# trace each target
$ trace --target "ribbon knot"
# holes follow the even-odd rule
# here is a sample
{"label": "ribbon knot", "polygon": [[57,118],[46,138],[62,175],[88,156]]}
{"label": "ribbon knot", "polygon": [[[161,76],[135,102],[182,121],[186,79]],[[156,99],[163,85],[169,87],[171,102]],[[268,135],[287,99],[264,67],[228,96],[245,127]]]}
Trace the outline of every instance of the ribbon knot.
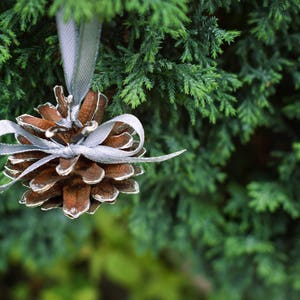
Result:
{"label": "ribbon knot", "polygon": [[64,147],[63,146],[61,156],[65,158],[69,158],[74,157],[76,156],[78,151],[76,151],[76,145],[72,144],[69,145]]}

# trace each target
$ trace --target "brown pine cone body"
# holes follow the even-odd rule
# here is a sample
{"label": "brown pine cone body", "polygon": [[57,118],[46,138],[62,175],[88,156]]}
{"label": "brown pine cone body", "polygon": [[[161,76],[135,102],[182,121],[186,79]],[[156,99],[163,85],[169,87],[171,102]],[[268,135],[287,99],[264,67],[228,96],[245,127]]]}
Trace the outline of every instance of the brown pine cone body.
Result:
{"label": "brown pine cone body", "polygon": [[[85,212],[93,214],[103,202],[114,203],[119,193],[139,193],[138,183],[131,178],[144,173],[140,167],[128,163],[116,164],[106,164],[96,163],[80,155],[69,159],[61,158],[51,161],[24,177],[24,184],[30,188],[22,197],[20,203],[30,206],[41,206],[42,211],[58,207],[62,207],[64,214],[71,218],[76,218]],[[56,107],[48,103],[39,106],[37,110],[42,118],[38,118],[30,115],[23,115],[17,118],[18,124],[27,131],[39,137],[65,145],[76,142],[97,128],[102,120],[106,101],[99,93],[89,92],[80,107],[77,123],[73,122],[71,127],[64,126],[63,121],[67,119],[70,114],[70,104],[63,94],[62,87],[56,86],[54,90],[58,105]],[[133,140],[134,130],[125,123],[117,122],[102,145],[129,151],[135,149],[138,143]],[[43,158],[47,154],[37,151],[30,151],[9,156],[6,166],[6,175],[12,178],[16,178],[27,168],[39,159]],[[22,144],[31,144],[24,136],[17,136],[18,141]],[[144,148],[135,156],[142,156],[145,152]]]}

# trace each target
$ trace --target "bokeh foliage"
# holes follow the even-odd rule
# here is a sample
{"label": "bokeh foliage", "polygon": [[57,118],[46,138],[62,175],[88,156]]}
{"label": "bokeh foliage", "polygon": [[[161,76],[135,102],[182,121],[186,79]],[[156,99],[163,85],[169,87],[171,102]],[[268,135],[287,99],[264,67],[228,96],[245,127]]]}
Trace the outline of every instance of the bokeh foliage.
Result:
{"label": "bokeh foliage", "polygon": [[[44,236],[35,236],[36,247],[48,246],[38,251],[26,243],[25,236],[30,236],[40,219],[45,217],[41,213],[31,216],[31,223],[27,221],[23,229],[23,234],[19,233],[21,238],[19,242],[22,246],[15,245],[8,258],[10,263],[5,273],[1,274],[1,298],[6,299],[22,300],[29,299],[54,300],[77,299],[93,300],[104,299],[119,299],[148,300],[155,299],[180,300],[186,296],[190,299],[198,299],[198,294],[190,280],[191,274],[186,274],[175,269],[181,265],[174,264],[167,254],[161,255],[160,260],[149,252],[137,255],[132,244],[128,238],[128,231],[126,224],[126,213],[109,209],[105,209],[100,212],[97,219],[93,220],[91,229],[91,220],[86,216],[74,223],[66,222],[57,215],[49,215],[48,224],[56,219],[56,227],[60,227],[56,232],[52,231]],[[77,236],[89,227],[89,238],[85,235]],[[24,249],[31,249],[29,253],[23,254]],[[53,240],[59,243],[56,245],[50,245]],[[56,257],[50,255],[54,249]],[[58,237],[53,238],[54,234],[61,237],[58,241]],[[41,262],[38,257],[45,257]]]}
{"label": "bokeh foliage", "polygon": [[[147,149],[152,156],[185,148],[189,151],[180,157],[161,164],[145,166],[146,174],[140,179],[141,191],[139,197],[126,199],[119,207],[126,212],[124,217],[135,237],[135,249],[174,252],[181,256],[181,266],[188,260],[190,272],[204,276],[213,286],[208,299],[299,299],[300,281],[299,238],[300,142],[299,138],[300,38],[300,2],[296,0],[231,1],[153,0],[83,0],[73,1],[53,0],[6,0],[0,2],[0,58],[1,118],[12,119],[21,113],[32,112],[34,106],[53,99],[50,88],[63,80],[54,16],[61,4],[66,3],[66,19],[73,12],[76,20],[89,19],[96,13],[103,22],[100,52],[92,87],[107,94],[110,99],[107,115],[112,116],[119,113],[133,111],[145,125]],[[22,253],[30,253],[34,243],[41,250],[49,241],[42,233],[49,234],[51,252],[63,255],[58,249],[59,241],[72,237],[74,243],[66,241],[68,252],[76,253],[76,243],[91,243],[95,228],[100,228],[101,214],[72,223],[63,219],[56,213],[46,215],[12,204],[3,204],[17,201],[19,195],[16,189],[1,196],[1,250],[5,253],[0,264],[4,270],[9,264],[17,241]],[[19,243],[20,230],[30,221],[36,219],[40,225],[29,229],[27,241]],[[37,267],[51,260],[46,251],[40,251],[40,260],[32,260]],[[133,286],[139,284],[133,280],[126,288],[135,292]],[[149,299],[167,299],[161,290],[161,295]],[[136,265],[148,270],[143,264],[140,260]],[[92,250],[87,259],[93,261]],[[109,273],[108,277],[120,276]]]}

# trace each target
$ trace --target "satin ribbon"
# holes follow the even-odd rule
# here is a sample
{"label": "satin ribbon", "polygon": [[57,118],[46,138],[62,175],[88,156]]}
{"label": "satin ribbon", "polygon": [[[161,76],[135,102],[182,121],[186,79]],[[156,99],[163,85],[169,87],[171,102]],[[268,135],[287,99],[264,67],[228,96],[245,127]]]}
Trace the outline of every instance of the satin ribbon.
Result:
{"label": "satin ribbon", "polygon": [[73,106],[72,115],[73,119],[76,119],[80,104],[90,87],[95,67],[96,60],[98,52],[101,29],[101,25],[95,16],[90,22],[82,22],[78,28],[75,22],[72,18],[67,22],[64,22],[64,7],[56,13],[56,18],[60,47],[62,56],[65,79],[66,84],[69,94],[73,96]]}
{"label": "satin ribbon", "polygon": [[[0,144],[0,155],[8,155],[31,151],[41,151],[49,155],[35,162],[16,178],[7,184],[0,186],[0,191],[4,191],[16,182],[21,179],[26,175],[54,159],[60,157],[71,158],[81,154],[90,160],[105,164],[133,163],[150,162],[159,162],[167,160],[179,155],[185,151],[185,150],[178,151],[170,154],[156,157],[142,158],[144,157],[132,157],[135,155],[141,150],[144,144],[144,130],[142,125],[138,118],[130,114],[123,114],[112,119],[102,124],[86,138],[82,140],[77,144],[72,144],[65,146],[61,144],[50,141],[37,137],[26,131],[20,126],[10,121],[6,120],[0,121],[0,136],[13,133],[17,135],[21,135],[30,141],[33,145],[22,145],[18,144],[14,145],[10,144]],[[119,148],[115,148],[101,144],[106,139],[117,122],[126,123],[135,130],[139,138],[138,146],[135,150],[129,151]]]}

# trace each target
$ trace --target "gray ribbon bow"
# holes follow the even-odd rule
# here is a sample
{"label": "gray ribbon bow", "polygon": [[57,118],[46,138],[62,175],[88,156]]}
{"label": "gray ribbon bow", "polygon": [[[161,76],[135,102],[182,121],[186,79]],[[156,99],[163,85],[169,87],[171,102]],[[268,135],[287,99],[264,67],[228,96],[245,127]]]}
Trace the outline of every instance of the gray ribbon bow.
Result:
{"label": "gray ribbon bow", "polygon": [[[52,160],[59,157],[70,158],[81,155],[93,161],[105,164],[134,163],[147,162],[159,162],[167,160],[179,155],[185,151],[185,150],[178,151],[170,154],[157,157],[144,158],[142,157],[132,157],[142,149],[144,142],[144,130],[140,121],[134,116],[130,114],[123,114],[112,119],[102,124],[87,137],[75,144],[70,144],[66,146],[56,142],[43,139],[33,135],[25,130],[20,126],[10,121],[6,120],[0,121],[0,136],[13,133],[14,134],[23,136],[32,143],[32,145],[10,144],[0,144],[0,155],[8,155],[32,151],[41,151],[49,155],[37,161],[28,167],[24,172],[7,184],[0,186],[0,191],[4,191],[16,182],[24,177],[24,176],[42,166]],[[139,143],[137,148],[132,151],[126,151],[119,148],[115,148],[100,144],[106,139],[116,123],[117,122],[126,123],[134,129],[139,138]]]}

